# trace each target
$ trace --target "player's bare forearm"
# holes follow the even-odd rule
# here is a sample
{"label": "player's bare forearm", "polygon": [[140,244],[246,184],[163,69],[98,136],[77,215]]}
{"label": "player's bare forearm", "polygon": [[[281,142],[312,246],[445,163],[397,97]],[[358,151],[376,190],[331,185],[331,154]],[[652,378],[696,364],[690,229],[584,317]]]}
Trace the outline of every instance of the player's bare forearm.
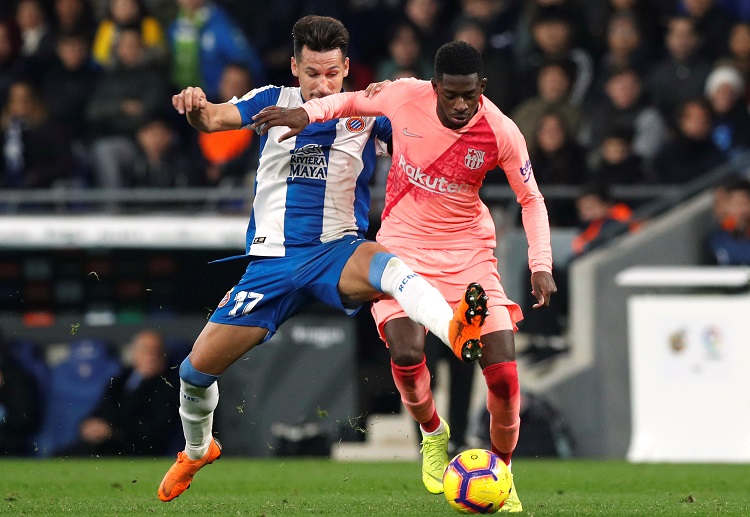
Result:
{"label": "player's bare forearm", "polygon": [[238,129],[242,126],[241,116],[237,107],[231,103],[215,104],[208,102],[205,94],[200,87],[188,87],[172,97],[173,107],[181,114],[185,114],[190,125],[199,131],[210,132]]}
{"label": "player's bare forearm", "polygon": [[279,142],[283,141],[300,133],[309,123],[309,119],[306,111],[302,108],[282,108],[278,106],[270,106],[265,108],[253,117],[253,120],[259,133],[262,135],[268,132],[271,127],[289,127],[290,130],[279,138]]}

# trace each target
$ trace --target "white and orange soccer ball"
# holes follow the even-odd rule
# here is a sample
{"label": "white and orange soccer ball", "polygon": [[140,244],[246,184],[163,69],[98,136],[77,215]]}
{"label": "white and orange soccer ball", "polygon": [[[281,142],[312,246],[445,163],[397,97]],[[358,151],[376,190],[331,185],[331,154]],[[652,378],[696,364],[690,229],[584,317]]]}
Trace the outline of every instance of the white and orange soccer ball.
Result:
{"label": "white and orange soccer ball", "polygon": [[453,458],[449,463],[445,471],[443,479],[444,493],[449,505],[458,512],[470,514],[488,514],[498,512],[508,498],[512,484],[512,479],[510,471],[503,461],[496,455],[489,451],[481,449],[471,449],[462,452]]}

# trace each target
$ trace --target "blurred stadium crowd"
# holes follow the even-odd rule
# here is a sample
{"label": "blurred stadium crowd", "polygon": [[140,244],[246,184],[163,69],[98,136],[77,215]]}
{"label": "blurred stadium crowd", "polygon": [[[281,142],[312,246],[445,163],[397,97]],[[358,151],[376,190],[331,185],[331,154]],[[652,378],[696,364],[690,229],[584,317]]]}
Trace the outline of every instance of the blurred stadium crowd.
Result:
{"label": "blurred stadium crowd", "polygon": [[[595,180],[614,185],[684,184],[750,147],[750,0],[302,0],[275,2],[229,0],[9,0],[0,3],[0,79],[1,131],[0,189],[27,189],[57,187],[159,187],[243,184],[254,168],[253,132],[245,131],[215,135],[197,134],[171,110],[170,96],[186,85],[201,85],[213,102],[226,101],[264,84],[293,84],[289,70],[292,25],[300,16],[311,13],[338,17],[350,30],[351,71],[345,88],[362,89],[372,81],[405,77],[431,78],[433,54],[441,44],[454,39],[466,40],[483,52],[488,97],[516,121],[527,139],[537,180],[542,185],[583,185]],[[552,224],[576,224],[576,213],[568,208],[558,212],[551,206]]]}

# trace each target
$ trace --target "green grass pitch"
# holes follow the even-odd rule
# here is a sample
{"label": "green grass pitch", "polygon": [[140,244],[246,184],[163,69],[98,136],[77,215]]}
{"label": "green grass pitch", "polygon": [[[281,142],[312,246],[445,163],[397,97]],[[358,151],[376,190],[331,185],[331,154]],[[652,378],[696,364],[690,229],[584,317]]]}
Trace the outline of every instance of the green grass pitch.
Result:
{"label": "green grass pitch", "polygon": [[[161,503],[156,496],[156,488],[172,459],[122,459],[0,460],[0,515],[49,515],[100,516],[167,515],[278,516],[447,516],[459,515],[449,508],[443,496],[433,496],[422,487],[419,464],[414,462],[342,463],[328,460],[278,459],[271,460],[224,458],[205,468],[197,475],[190,489],[171,503]],[[514,462],[514,473],[526,515],[614,516],[619,515],[663,516],[693,515],[750,516],[750,465],[633,465],[620,461],[561,461],[519,459]]]}

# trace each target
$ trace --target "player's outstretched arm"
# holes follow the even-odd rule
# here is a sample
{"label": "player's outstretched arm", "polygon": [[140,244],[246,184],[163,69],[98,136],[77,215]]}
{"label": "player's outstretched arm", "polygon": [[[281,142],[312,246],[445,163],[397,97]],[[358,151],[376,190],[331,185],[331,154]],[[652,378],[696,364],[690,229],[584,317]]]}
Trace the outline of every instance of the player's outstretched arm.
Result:
{"label": "player's outstretched arm", "polygon": [[237,107],[230,103],[216,104],[208,102],[205,94],[200,87],[188,87],[172,97],[172,105],[180,114],[184,114],[191,125],[199,131],[208,132],[222,131],[242,128],[241,116]]}
{"label": "player's outstretched arm", "polygon": [[265,108],[253,117],[254,122],[258,132],[262,135],[266,133],[272,127],[276,127],[281,126],[290,128],[290,130],[279,138],[279,142],[283,141],[300,133],[309,123],[309,119],[306,111],[302,108],[282,108],[278,106],[270,106]]}

